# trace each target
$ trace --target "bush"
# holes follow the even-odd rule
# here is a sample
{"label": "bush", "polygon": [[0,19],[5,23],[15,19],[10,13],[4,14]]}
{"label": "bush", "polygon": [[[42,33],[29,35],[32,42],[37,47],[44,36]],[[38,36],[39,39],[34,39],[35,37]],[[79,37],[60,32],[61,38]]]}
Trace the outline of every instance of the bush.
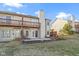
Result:
{"label": "bush", "polygon": [[65,35],[59,35],[57,39],[58,40],[66,40],[64,36]]}
{"label": "bush", "polygon": [[65,24],[63,28],[60,32],[61,33],[64,35],[70,35],[74,33],[74,31],[72,31],[72,26],[69,24]]}

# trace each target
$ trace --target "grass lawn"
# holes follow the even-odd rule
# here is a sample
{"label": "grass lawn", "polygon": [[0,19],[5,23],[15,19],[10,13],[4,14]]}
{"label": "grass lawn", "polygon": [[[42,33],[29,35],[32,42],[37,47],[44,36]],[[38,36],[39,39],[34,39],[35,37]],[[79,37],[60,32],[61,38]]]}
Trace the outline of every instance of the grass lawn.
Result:
{"label": "grass lawn", "polygon": [[11,48],[10,46],[10,48],[5,46],[4,48],[4,45],[8,44],[6,43],[0,43],[0,55],[9,55],[22,56],[68,56],[66,55],[70,56],[74,55],[72,56],[79,56],[79,34],[73,34],[75,35],[65,37],[66,40],[53,41],[49,42],[45,42],[41,43],[43,42],[39,43],[26,44],[22,44],[18,46],[15,48],[16,47]]}

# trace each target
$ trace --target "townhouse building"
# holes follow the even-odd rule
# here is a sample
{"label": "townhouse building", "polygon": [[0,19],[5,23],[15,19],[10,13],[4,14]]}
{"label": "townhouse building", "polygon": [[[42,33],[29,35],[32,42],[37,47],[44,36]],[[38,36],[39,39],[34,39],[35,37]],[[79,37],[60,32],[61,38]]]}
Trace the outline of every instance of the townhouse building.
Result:
{"label": "townhouse building", "polygon": [[16,38],[21,38],[22,37],[27,39],[28,38],[41,38],[39,39],[45,38],[50,36],[50,22],[51,20],[45,18],[45,12],[42,10],[39,11],[37,16],[33,16],[29,15],[19,14],[11,12],[0,11],[0,41],[8,41],[12,40]]}

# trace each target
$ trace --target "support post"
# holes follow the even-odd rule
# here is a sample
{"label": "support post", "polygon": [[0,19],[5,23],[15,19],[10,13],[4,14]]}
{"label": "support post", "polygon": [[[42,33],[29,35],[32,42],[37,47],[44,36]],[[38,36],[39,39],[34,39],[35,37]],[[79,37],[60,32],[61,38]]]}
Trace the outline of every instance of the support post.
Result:
{"label": "support post", "polygon": [[22,20],[21,29],[21,40],[25,39],[24,38],[23,27],[23,18],[22,16]]}

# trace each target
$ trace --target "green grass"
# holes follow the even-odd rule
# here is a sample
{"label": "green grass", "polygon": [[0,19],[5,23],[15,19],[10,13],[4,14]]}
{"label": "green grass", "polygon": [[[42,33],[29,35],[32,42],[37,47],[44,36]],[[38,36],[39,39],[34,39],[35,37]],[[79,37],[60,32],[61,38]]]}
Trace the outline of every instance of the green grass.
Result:
{"label": "green grass", "polygon": [[75,35],[67,36],[64,38],[67,40],[62,40],[47,42],[36,43],[30,44],[22,44],[18,46],[14,47],[7,47],[4,45],[8,43],[0,43],[0,55],[13,55],[17,56],[15,55],[19,56],[17,55],[22,56],[68,56],[66,55],[71,56],[79,56],[79,34],[73,34]]}

